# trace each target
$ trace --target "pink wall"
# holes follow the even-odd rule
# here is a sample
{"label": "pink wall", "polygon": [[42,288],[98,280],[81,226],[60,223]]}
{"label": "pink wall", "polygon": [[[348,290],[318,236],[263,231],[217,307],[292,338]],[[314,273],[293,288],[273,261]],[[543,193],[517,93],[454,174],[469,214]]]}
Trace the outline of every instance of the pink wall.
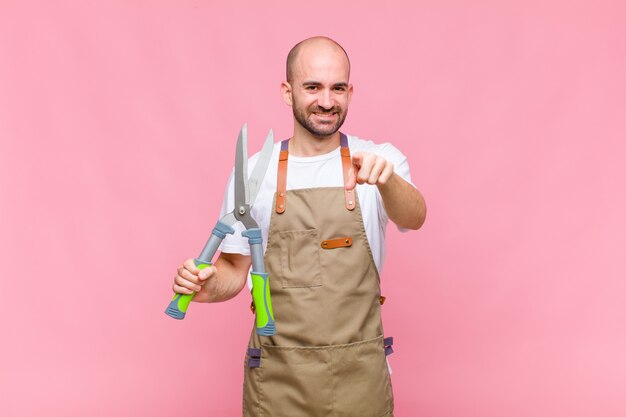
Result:
{"label": "pink wall", "polygon": [[314,34],[327,34],[342,43],[351,55],[355,92],[345,132],[394,143],[409,156],[414,180],[428,199],[429,215],[422,231],[401,235],[390,227],[388,261],[383,273],[385,329],[397,339],[393,361],[397,416],[461,417],[626,416],[626,215],[626,10],[624,1],[388,2],[366,7],[362,1],[316,3],[297,10],[293,2],[260,2],[219,6],[209,2],[3,1],[0,9],[0,262],[3,267],[0,360],[0,403],[2,416],[237,416],[240,408],[241,365],[251,318],[246,295],[222,305],[193,305],[187,319],[180,323],[163,315],[176,265],[199,252],[216,218],[233,157],[234,141],[241,123],[249,122],[252,149],[257,149],[270,126],[280,139],[290,135],[291,115],[277,93],[286,54],[295,41]]}

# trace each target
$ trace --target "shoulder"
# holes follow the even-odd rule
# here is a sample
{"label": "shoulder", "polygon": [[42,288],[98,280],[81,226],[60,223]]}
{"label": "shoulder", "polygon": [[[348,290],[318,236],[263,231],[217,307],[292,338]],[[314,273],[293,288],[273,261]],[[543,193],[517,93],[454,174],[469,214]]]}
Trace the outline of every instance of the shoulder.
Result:
{"label": "shoulder", "polygon": [[375,154],[391,162],[394,167],[394,172],[406,181],[412,184],[409,164],[407,158],[399,149],[389,142],[377,143],[371,140],[362,139],[356,136],[347,135],[351,153],[364,152]]}
{"label": "shoulder", "polygon": [[[270,159],[270,167],[274,165],[278,162],[281,146],[281,141],[279,141],[274,143],[272,151],[272,155]],[[261,152],[259,151],[251,155],[248,159],[248,172],[250,173],[256,164],[260,156]]]}
{"label": "shoulder", "polygon": [[351,153],[362,152],[372,153],[385,158],[396,164],[405,161],[406,157],[399,149],[389,142],[382,142],[378,143],[371,140],[363,139],[356,136],[347,134],[349,144]]}

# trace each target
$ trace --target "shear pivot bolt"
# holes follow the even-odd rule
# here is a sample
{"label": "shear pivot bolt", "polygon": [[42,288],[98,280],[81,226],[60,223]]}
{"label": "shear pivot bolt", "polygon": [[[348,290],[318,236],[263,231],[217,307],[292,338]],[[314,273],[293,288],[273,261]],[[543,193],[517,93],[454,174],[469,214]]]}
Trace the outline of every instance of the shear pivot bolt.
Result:
{"label": "shear pivot bolt", "polygon": [[245,207],[241,206],[240,205],[239,211],[238,209],[239,214],[243,215],[244,213],[245,215],[246,211]]}

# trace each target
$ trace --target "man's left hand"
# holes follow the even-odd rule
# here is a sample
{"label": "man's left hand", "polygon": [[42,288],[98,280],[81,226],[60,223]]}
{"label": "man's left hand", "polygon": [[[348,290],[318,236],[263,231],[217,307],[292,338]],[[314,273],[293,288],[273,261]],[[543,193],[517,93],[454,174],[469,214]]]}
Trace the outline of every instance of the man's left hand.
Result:
{"label": "man's left hand", "polygon": [[357,152],[352,157],[352,165],[349,172],[348,179],[346,183],[346,189],[351,190],[355,188],[357,184],[361,184],[384,185],[394,173],[394,167],[392,163],[377,155],[364,152]]}

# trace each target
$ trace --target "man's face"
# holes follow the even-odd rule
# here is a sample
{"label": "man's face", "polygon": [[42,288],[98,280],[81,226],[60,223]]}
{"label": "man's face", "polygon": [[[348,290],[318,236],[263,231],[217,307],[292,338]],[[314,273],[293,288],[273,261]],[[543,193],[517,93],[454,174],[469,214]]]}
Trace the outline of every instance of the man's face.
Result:
{"label": "man's face", "polygon": [[352,91],[352,86],[348,84],[349,69],[347,60],[342,53],[325,51],[315,53],[309,50],[302,50],[300,54],[294,73],[294,77],[291,83],[292,87],[292,107],[294,116],[297,122],[315,137],[329,137],[339,130],[346,118]]}

